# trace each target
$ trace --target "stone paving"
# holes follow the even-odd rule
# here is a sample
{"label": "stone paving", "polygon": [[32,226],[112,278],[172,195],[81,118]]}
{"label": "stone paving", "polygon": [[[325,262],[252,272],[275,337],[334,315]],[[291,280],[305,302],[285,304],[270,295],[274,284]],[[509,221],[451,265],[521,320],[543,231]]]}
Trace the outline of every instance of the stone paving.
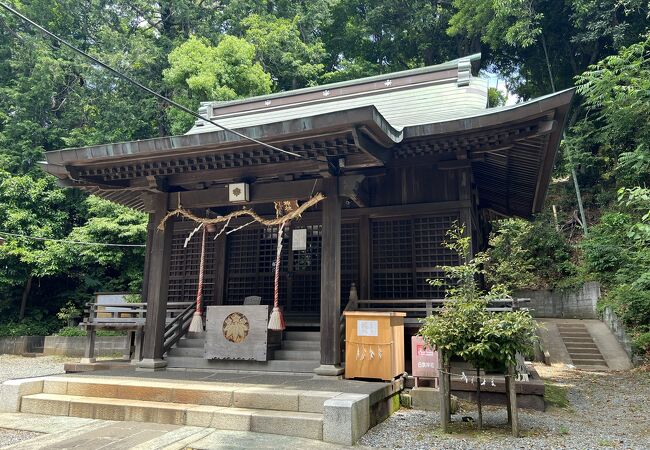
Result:
{"label": "stone paving", "polygon": [[151,449],[180,450],[189,448],[198,450],[217,449],[280,449],[331,450],[349,448],[308,439],[286,436],[247,432],[218,430],[210,428],[155,424],[138,422],[120,422],[70,417],[49,416],[23,413],[0,413],[0,427],[25,432],[31,432],[38,436],[1,448],[21,450],[50,450],[75,449],[92,450],[107,449],[114,450],[129,449],[146,450]]}

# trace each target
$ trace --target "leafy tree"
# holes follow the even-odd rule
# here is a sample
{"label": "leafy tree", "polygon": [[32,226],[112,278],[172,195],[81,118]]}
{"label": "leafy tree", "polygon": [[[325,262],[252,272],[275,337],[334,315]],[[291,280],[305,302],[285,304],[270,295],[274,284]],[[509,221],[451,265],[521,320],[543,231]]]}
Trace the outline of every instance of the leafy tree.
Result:
{"label": "leafy tree", "polygon": [[[46,238],[62,236],[68,228],[67,196],[65,192],[55,188],[52,178],[42,178],[36,181],[28,175],[12,176],[6,172],[0,172],[0,230],[16,234]],[[3,298],[0,309],[8,308],[20,320],[25,316],[28,301],[32,290],[34,278],[43,275],[43,257],[39,251],[44,246],[43,242],[21,237],[7,236],[5,245],[0,246],[0,265],[4,270],[0,271],[0,290]]]}
{"label": "leafy tree", "polygon": [[[471,237],[465,236],[463,227],[456,224],[447,233],[448,239],[443,245],[458,254],[461,262],[458,266],[443,266],[448,285],[446,292],[447,303],[440,314],[427,317],[419,333],[423,336],[426,342],[442,352],[447,361],[454,356],[458,356],[473,364],[480,374],[480,368],[499,367],[516,364],[515,353],[528,353],[536,339],[536,323],[527,310],[496,313],[487,310],[490,301],[504,297],[506,293],[502,286],[496,286],[487,292],[480,288],[477,281],[478,276],[485,273],[484,265],[490,260],[486,254],[480,253],[470,259]],[[478,399],[479,411],[479,430],[482,422],[480,394]],[[440,280],[427,280],[432,284],[440,285]]]}
{"label": "leafy tree", "polygon": [[584,97],[584,106],[589,115],[578,124],[568,143],[578,159],[601,165],[601,176],[605,181],[616,182],[618,186],[629,187],[650,182],[650,34],[645,40],[622,49],[618,54],[605,58],[578,77],[578,92]]}
{"label": "leafy tree", "polygon": [[503,106],[507,103],[507,98],[506,94],[505,94],[494,87],[490,87],[488,90],[488,107],[491,108],[496,107]]}
{"label": "leafy tree", "polygon": [[[271,92],[271,79],[259,63],[253,61],[255,48],[245,40],[231,36],[225,36],[215,48],[197,37],[192,37],[169,53],[170,67],[163,71],[165,81],[174,91],[175,97],[191,107],[198,107],[199,101],[216,100],[231,100],[243,97],[265,94]],[[172,132],[176,134],[185,133],[194,119],[175,109],[170,109],[168,113],[172,123]]]}
{"label": "leafy tree", "polygon": [[489,248],[487,252],[489,259],[486,280],[490,285],[502,285],[510,291],[521,289],[549,289],[570,285],[577,274],[577,269],[572,260],[573,256],[573,249],[562,233],[555,229],[548,217],[539,216],[532,222],[520,219],[507,219],[496,221],[489,239]]}
{"label": "leafy tree", "polygon": [[303,41],[298,27],[299,22],[297,17],[291,20],[282,18],[275,18],[267,16],[251,15],[241,23],[246,29],[244,38],[256,48],[256,56],[266,71],[272,74],[279,90],[288,90],[315,84],[324,67],[321,61],[324,55],[324,49],[321,42],[307,43]]}

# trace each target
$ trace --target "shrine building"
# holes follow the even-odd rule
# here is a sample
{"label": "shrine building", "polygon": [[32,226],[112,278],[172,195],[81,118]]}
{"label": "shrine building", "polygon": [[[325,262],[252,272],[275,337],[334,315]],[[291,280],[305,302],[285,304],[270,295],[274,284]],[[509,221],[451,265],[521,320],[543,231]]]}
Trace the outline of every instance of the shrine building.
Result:
{"label": "shrine building", "polygon": [[[185,135],[50,151],[41,167],[58,178],[60,185],[77,188],[149,214],[143,292],[147,307],[140,365],[144,368],[185,367],[242,368],[234,362],[208,360],[177,352],[166,340],[167,304],[196,300],[201,239],[193,238],[185,248],[184,242],[197,223],[176,216],[162,231],[157,227],[168,212],[182,207],[200,217],[217,217],[248,207],[264,217],[275,218],[274,202],[297,200],[300,204],[320,192],[326,197],[285,228],[281,264],[279,300],[289,332],[320,332],[312,347],[303,347],[304,358],[290,357],[291,348],[257,367],[264,370],[340,375],[341,371],[341,313],[345,309],[406,312],[407,326],[417,327],[417,319],[430,312],[427,300],[444,298],[444,291],[426,281],[442,277],[441,266],[458,263],[458,257],[441,245],[454,221],[464,225],[475,252],[485,248],[491,217],[528,217],[542,210],[573,90],[567,90],[510,106],[487,108],[488,81],[478,76],[479,54],[433,66],[227,102],[206,102],[199,107],[201,116],[290,153],[275,151],[199,120]],[[246,297],[260,296],[262,304],[273,304],[277,227],[264,227],[244,216],[228,222],[226,232],[207,235],[203,299],[206,305],[241,305]],[[348,305],[350,295],[359,301]]]}

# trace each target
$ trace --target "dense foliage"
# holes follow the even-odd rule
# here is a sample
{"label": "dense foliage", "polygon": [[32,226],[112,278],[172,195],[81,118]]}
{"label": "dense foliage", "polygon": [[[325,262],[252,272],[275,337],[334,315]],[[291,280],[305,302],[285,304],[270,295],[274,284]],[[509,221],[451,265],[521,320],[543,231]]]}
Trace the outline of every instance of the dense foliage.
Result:
{"label": "dense foliage", "polygon": [[[497,224],[492,259],[498,282],[514,287],[561,286],[568,276],[603,280],[613,299],[618,288],[643,289],[648,227],[648,183],[650,128],[647,0],[559,0],[555,1],[477,0],[430,1],[354,0],[226,0],[218,2],[183,0],[88,0],[12,0],[11,5],[69,41],[157,90],[193,108],[208,100],[227,100],[434,64],[481,51],[483,68],[505,80],[510,93],[524,100],[578,84],[581,92],[568,119],[569,130],[557,166],[551,202],[558,207],[559,233],[547,212],[531,225],[512,221]],[[71,190],[63,190],[37,167],[45,151],[74,146],[147,138],[185,132],[193,120],[93,66],[50,39],[44,39],[13,16],[0,11],[0,231],[46,238],[143,244],[145,216]],[[144,253],[138,248],[88,247],[5,236],[8,244],[0,248],[0,316],[6,321],[35,320],[51,317],[70,301],[79,306],[95,290],[138,290]],[[618,253],[612,246],[598,246],[600,224],[582,245],[574,223],[575,195],[566,175],[576,167],[591,225],[602,219],[604,234],[610,220],[625,220],[624,245],[637,249],[622,256],[631,260],[627,269],[604,268]],[[501,106],[506,98],[491,89],[490,106]],[[628,295],[620,292],[620,304],[626,304]]]}
{"label": "dense foliage", "polygon": [[[478,284],[478,277],[490,271],[484,268],[490,260],[486,253],[479,253],[472,258],[468,257],[471,238],[465,235],[463,227],[455,224],[447,234],[447,240],[442,244],[459,255],[460,265],[443,267],[447,286],[445,299],[448,301],[441,313],[427,317],[420,331],[426,342],[445,352],[446,357],[459,356],[479,368],[504,367],[508,364],[515,364],[515,353],[529,353],[536,338],[536,323],[528,311],[492,312],[487,309],[490,300],[506,298],[508,291],[498,284],[488,291],[484,291]],[[432,284],[440,284],[442,280],[427,280]]]}

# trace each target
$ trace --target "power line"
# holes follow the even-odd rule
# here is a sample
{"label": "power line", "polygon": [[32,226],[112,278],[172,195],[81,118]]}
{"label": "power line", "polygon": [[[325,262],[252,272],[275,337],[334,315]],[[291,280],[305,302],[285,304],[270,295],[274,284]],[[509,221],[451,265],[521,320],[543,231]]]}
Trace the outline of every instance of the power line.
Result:
{"label": "power line", "polygon": [[0,236],[7,236],[20,237],[38,241],[43,241],[60,242],[81,245],[97,246],[116,247],[133,247],[142,248],[147,246],[143,244],[128,244],[106,243],[95,242],[75,241],[62,239],[58,239],[38,237],[15,233],[11,233],[3,231],[0,231]]}
{"label": "power line", "polygon": [[47,35],[98,65],[112,73],[118,77],[136,86],[166,103],[179,109],[191,115],[196,118],[209,123],[224,131],[231,133],[247,140],[263,146],[272,150],[287,154],[302,159],[311,159],[318,160],[318,158],[313,158],[279,148],[256,139],[224,126],[208,118],[202,116],[196,112],[158,93],[137,81],[113,68],[107,64],[92,56],[51,32],[45,28],[3,2],[0,2],[0,6],[42,32]]}

